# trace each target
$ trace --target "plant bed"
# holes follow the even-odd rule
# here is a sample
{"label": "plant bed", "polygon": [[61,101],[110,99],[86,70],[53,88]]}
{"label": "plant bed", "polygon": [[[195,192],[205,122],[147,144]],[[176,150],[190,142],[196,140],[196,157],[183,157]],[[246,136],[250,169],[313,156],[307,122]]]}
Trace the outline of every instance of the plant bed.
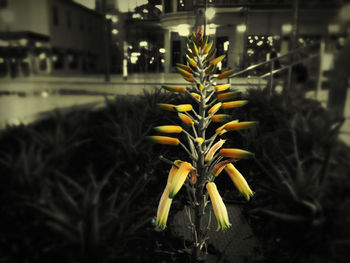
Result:
{"label": "plant bed", "polygon": [[[107,107],[93,112],[82,110],[62,114],[54,112],[51,117],[26,126],[12,127],[0,132],[0,211],[1,215],[0,262],[53,262],[65,260],[69,262],[142,262],[177,262],[186,258],[180,251],[183,246],[183,240],[170,234],[172,229],[156,233],[153,222],[157,206],[170,167],[157,158],[162,154],[172,159],[180,159],[186,155],[177,149],[152,144],[145,138],[152,133],[152,127],[166,123],[174,123],[172,113],[164,113],[155,106],[159,102],[177,104],[186,102],[186,98],[180,95],[168,95],[160,90],[140,96],[118,96],[115,100],[107,102]],[[258,121],[258,127],[252,131],[231,132],[224,135],[228,145],[233,142],[235,146],[242,147],[256,153],[255,161],[242,161],[236,166],[246,172],[255,194],[252,202],[245,206],[244,213],[259,243],[259,256],[253,255],[245,262],[254,262],[254,258],[260,258],[259,262],[332,262],[344,262],[348,247],[349,201],[347,196],[350,188],[348,178],[350,150],[331,135],[335,132],[336,124],[332,123],[326,111],[316,101],[299,98],[290,102],[277,93],[269,96],[260,90],[251,90],[242,97],[250,102],[242,110],[226,111],[235,119],[248,119]],[[223,176],[217,179],[218,188],[225,190],[223,194],[225,201],[238,206],[244,202],[241,196],[232,191],[232,184]],[[173,204],[170,218],[183,209],[186,201],[180,195]],[[296,176],[298,169],[301,176]]]}

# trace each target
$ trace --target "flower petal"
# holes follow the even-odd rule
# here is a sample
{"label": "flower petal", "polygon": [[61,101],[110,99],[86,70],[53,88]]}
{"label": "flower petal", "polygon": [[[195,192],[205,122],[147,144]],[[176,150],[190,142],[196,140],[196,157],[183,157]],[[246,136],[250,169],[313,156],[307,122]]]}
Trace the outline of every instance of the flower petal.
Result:
{"label": "flower petal", "polygon": [[185,87],[177,86],[162,86],[162,88],[164,88],[166,90],[173,92],[181,92],[181,93],[186,91],[186,88]]}
{"label": "flower petal", "polygon": [[193,119],[186,115],[182,113],[178,113],[179,118],[185,123],[185,124],[190,126],[194,124],[194,123]]}
{"label": "flower petal", "polygon": [[181,104],[183,105],[179,105],[175,106],[175,109],[179,112],[184,112],[191,111],[192,109],[192,105],[190,104]]}
{"label": "flower petal", "polygon": [[238,100],[236,101],[224,102],[222,106],[223,109],[227,109],[239,107],[243,106],[249,102],[246,100]]}
{"label": "flower petal", "polygon": [[213,145],[208,151],[205,157],[205,161],[207,162],[211,161],[214,155],[217,151],[217,150],[221,148],[226,141],[227,140],[223,140],[221,139]]}
{"label": "flower petal", "polygon": [[230,227],[231,225],[229,221],[227,210],[225,205],[218,191],[216,186],[214,182],[210,182],[206,184],[206,188],[209,194],[213,209],[218,223],[218,227],[217,230],[225,230],[225,229]]}
{"label": "flower petal", "polygon": [[241,194],[245,196],[248,201],[252,195],[253,197],[253,193],[245,179],[239,171],[230,163],[226,165],[225,170],[228,174],[235,185]]}
{"label": "flower petal", "polygon": [[163,125],[165,126],[160,126],[154,127],[155,130],[162,133],[181,133],[183,129],[182,128],[181,126],[171,125]]}
{"label": "flower petal", "polygon": [[230,92],[222,93],[217,95],[217,99],[220,101],[224,101],[234,99],[238,97],[240,93],[238,92],[236,92],[232,91],[234,92]]}
{"label": "flower petal", "polygon": [[220,101],[219,103],[217,103],[208,110],[208,114],[211,114],[215,112],[219,109],[220,109],[220,108],[222,104]]}
{"label": "flower petal", "polygon": [[172,145],[177,146],[179,143],[180,142],[179,139],[171,137],[163,136],[148,136],[148,138],[152,140],[152,141],[156,143],[168,145]]}
{"label": "flower petal", "polygon": [[219,151],[219,152],[221,156],[226,157],[237,159],[245,159],[249,158],[254,157],[254,153],[251,153],[251,152],[239,149],[231,148],[224,148]]}
{"label": "flower petal", "polygon": [[178,170],[174,176],[171,186],[169,194],[169,198],[174,198],[174,197],[178,192],[181,188],[185,181],[189,173],[193,168],[191,164],[187,162],[182,162]]}

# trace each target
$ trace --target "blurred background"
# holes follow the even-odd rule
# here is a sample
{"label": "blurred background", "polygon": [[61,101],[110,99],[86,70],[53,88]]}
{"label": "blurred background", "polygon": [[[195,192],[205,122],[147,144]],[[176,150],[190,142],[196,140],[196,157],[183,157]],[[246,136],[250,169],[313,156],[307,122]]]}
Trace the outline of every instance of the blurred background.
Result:
{"label": "blurred background", "polygon": [[[248,150],[256,154],[254,159],[240,161],[237,165],[256,194],[248,204],[233,188],[227,176],[219,176],[216,181],[229,212],[232,228],[225,233],[210,231],[208,245],[208,262],[288,262],[307,263],[350,262],[350,201],[349,196],[350,146],[350,0],[38,0],[0,0],[0,262],[187,262],[191,239],[184,207],[188,204],[182,193],[173,203],[166,232],[156,232],[153,223],[159,199],[166,181],[169,165],[160,161],[159,154],[172,160],[188,158],[183,152],[150,143],[146,136],[154,134],[152,127],[176,122],[173,113],[163,113],[155,103],[192,103],[191,98],[158,89],[163,85],[188,85],[176,72],[176,63],[186,63],[186,39],[201,26],[217,48],[216,56],[226,54],[226,58],[217,66],[217,73],[231,68],[234,74],[222,83],[231,83],[231,88],[240,92],[249,103],[241,109],[225,110],[233,119],[258,121],[257,129],[226,133],[227,145]],[[216,229],[216,221],[212,220],[212,229]],[[208,135],[216,129],[209,127]]]}
{"label": "blurred background", "polygon": [[[19,95],[35,93],[34,100],[26,99],[30,113],[42,112],[52,107],[61,107],[76,103],[85,103],[94,101],[95,97],[74,96],[74,100],[67,95],[65,100],[50,96],[65,88],[74,89],[123,94],[136,94],[165,82],[179,82],[178,77],[174,75],[176,63],[185,63],[185,53],[186,37],[199,26],[205,27],[206,33],[212,37],[219,54],[227,53],[227,57],[218,68],[230,68],[237,72],[252,67],[238,75],[243,88],[249,86],[249,82],[259,82],[289,74],[280,84],[294,82],[293,78],[305,83],[302,88],[311,96],[322,102],[325,107],[337,107],[336,114],[339,118],[345,116],[350,109],[345,103],[348,99],[345,86],[329,94],[329,76],[334,67],[334,62],[340,51],[349,40],[349,4],[344,0],[312,0],[308,1],[288,0],[268,0],[264,1],[244,0],[198,0],[194,1],[142,0],[129,1],[105,0],[78,0],[74,1],[50,0],[0,0],[0,73],[2,106],[8,111],[1,110],[1,125],[24,122],[31,118],[28,111],[24,117],[23,103],[16,102]],[[341,130],[346,134],[350,133],[350,127],[347,121]],[[37,95],[44,97],[41,109],[37,102]],[[253,67],[277,57],[281,58],[269,63]],[[280,72],[265,75],[272,70],[280,69]],[[278,88],[278,80],[271,85]],[[288,71],[293,67],[294,76]],[[16,96],[6,97],[10,93]]]}

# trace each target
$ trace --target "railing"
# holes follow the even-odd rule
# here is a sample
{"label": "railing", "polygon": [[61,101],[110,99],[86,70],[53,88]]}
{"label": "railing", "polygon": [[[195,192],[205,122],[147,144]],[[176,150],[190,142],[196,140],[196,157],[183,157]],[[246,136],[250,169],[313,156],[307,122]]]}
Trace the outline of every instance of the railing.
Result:
{"label": "railing", "polygon": [[[258,69],[258,68],[267,67],[269,68],[269,72],[268,72],[256,77],[263,79],[269,76],[268,83],[269,92],[272,92],[274,84],[274,74],[287,70],[286,86],[289,91],[292,81],[292,69],[294,65],[300,64],[318,57],[321,55],[319,51],[320,47],[320,43],[315,43],[310,45],[298,48],[291,51],[281,56],[270,59],[264,62],[259,63],[248,67],[244,69],[234,73],[229,79],[229,83],[231,83],[231,79],[250,72],[250,71]],[[280,61],[286,60],[286,65],[281,66],[277,68],[275,66],[277,62],[282,62]],[[309,52],[308,56],[300,58],[297,58],[304,52]],[[313,51],[314,53],[310,52]],[[320,78],[320,76],[317,77]]]}

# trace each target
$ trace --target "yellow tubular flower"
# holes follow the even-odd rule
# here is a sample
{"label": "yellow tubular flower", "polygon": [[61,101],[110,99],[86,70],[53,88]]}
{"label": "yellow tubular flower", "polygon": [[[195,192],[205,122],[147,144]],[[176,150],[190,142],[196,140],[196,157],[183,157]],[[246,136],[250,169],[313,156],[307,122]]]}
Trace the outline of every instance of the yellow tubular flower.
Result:
{"label": "yellow tubular flower", "polygon": [[203,51],[203,54],[207,54],[210,50],[212,48],[213,42],[214,41],[210,41],[205,47]]}
{"label": "yellow tubular flower", "polygon": [[217,99],[220,101],[224,101],[233,99],[237,97],[239,97],[237,96],[241,93],[237,92],[225,92],[227,93],[222,93],[217,95]]}
{"label": "yellow tubular flower", "polygon": [[203,91],[204,87],[201,83],[199,84],[198,85],[198,89],[201,91]]}
{"label": "yellow tubular flower", "polygon": [[233,74],[233,70],[228,70],[226,71],[225,71],[221,73],[217,76],[217,79],[220,79],[218,80],[226,78]]}
{"label": "yellow tubular flower", "polygon": [[235,185],[241,194],[244,195],[247,200],[249,200],[252,195],[253,197],[253,193],[245,179],[239,171],[230,163],[226,165],[225,170],[228,174]]}
{"label": "yellow tubular flower", "polygon": [[175,165],[173,165],[172,166],[169,172],[168,177],[167,183],[170,184],[172,183],[175,175],[179,168],[175,166],[176,165],[179,166],[180,166],[183,161],[179,160],[178,160],[174,161],[174,163]]}
{"label": "yellow tubular flower", "polygon": [[188,175],[193,168],[191,164],[187,162],[182,162],[178,170],[174,176],[173,181],[172,181],[169,194],[169,198],[174,198],[174,197],[178,192],[181,188],[185,181]]}
{"label": "yellow tubular flower", "polygon": [[231,163],[229,162],[231,161],[228,160],[220,162],[213,167],[211,171],[211,174],[216,177],[220,174],[227,164]]}
{"label": "yellow tubular flower", "polygon": [[227,102],[223,103],[223,104],[222,108],[225,109],[234,108],[243,106],[249,102],[246,100],[238,100],[236,101]]}
{"label": "yellow tubular flower", "polygon": [[226,141],[227,140],[223,140],[221,139],[213,145],[208,151],[205,157],[205,161],[207,162],[211,161],[214,155],[217,151],[217,150],[221,148],[222,146]]}
{"label": "yellow tubular flower", "polygon": [[202,42],[201,47],[202,51],[204,49],[207,43],[209,38],[207,37],[209,36],[205,36]]}
{"label": "yellow tubular flower", "polygon": [[193,78],[193,75],[187,71],[179,67],[176,67],[177,71],[184,77],[189,78]]}
{"label": "yellow tubular flower", "polygon": [[215,86],[215,91],[218,92],[224,91],[230,88],[231,84],[220,84]]}
{"label": "yellow tubular flower", "polygon": [[226,114],[218,114],[211,116],[211,120],[214,122],[223,122],[228,120],[231,116]]}
{"label": "yellow tubular flower", "polygon": [[176,67],[177,66],[189,72],[193,71],[192,70],[192,68],[190,66],[179,63],[176,63]]}
{"label": "yellow tubular flower", "polygon": [[211,65],[216,65],[222,61],[225,57],[227,55],[222,55],[218,57],[210,62]]}
{"label": "yellow tubular flower", "polygon": [[216,129],[216,132],[220,132],[219,131],[224,129],[226,125],[233,123],[237,123],[238,121],[239,120],[234,120],[232,121],[231,121],[227,123],[223,124],[223,125]]}
{"label": "yellow tubular flower", "polygon": [[187,81],[191,83],[194,83],[195,81],[193,77],[187,77],[183,76],[183,78]]}
{"label": "yellow tubular flower", "polygon": [[163,125],[165,126],[160,126],[154,127],[155,130],[162,133],[181,133],[183,129],[182,128],[181,126],[171,125]]}
{"label": "yellow tubular flower", "polygon": [[179,118],[185,123],[185,124],[190,126],[194,124],[194,123],[193,119],[186,115],[182,113],[178,113]]}
{"label": "yellow tubular flower", "polygon": [[185,87],[177,86],[162,86],[163,89],[173,92],[185,92],[186,90],[186,88]]}
{"label": "yellow tubular flower", "polygon": [[189,63],[192,67],[197,67],[197,62],[195,60],[188,56],[186,56],[186,58]]}
{"label": "yellow tubular flower", "polygon": [[169,213],[170,208],[172,201],[173,200],[169,198],[170,184],[167,184],[164,190],[159,203],[157,211],[157,215],[156,222],[155,221],[156,226],[163,230],[166,228],[166,225]]}
{"label": "yellow tubular flower", "polygon": [[175,109],[179,112],[184,112],[191,111],[192,109],[192,105],[190,104],[183,104],[181,105],[175,106]]}
{"label": "yellow tubular flower", "polygon": [[239,149],[229,148],[224,148],[219,151],[220,155],[224,157],[227,157],[235,159],[245,159],[250,158],[254,156],[254,154],[248,151],[243,150]]}
{"label": "yellow tubular flower", "polygon": [[217,49],[216,48],[214,49],[208,53],[207,58],[206,56],[205,61],[207,61],[208,62],[211,58],[215,56]]}
{"label": "yellow tubular flower", "polygon": [[217,103],[208,110],[208,114],[211,114],[215,112],[219,109],[220,109],[220,108],[222,104],[220,101],[219,103]]}
{"label": "yellow tubular flower", "polygon": [[208,75],[214,71],[215,70],[215,66],[213,65],[209,65],[205,70],[205,74]]}
{"label": "yellow tubular flower", "polygon": [[179,143],[180,142],[179,139],[171,137],[161,136],[148,136],[149,139],[156,143],[168,145],[172,145],[177,146]]}
{"label": "yellow tubular flower", "polygon": [[191,46],[192,52],[194,55],[198,55],[199,51],[198,52],[198,48],[195,42],[193,41],[191,41]]}
{"label": "yellow tubular flower", "polygon": [[256,125],[256,122],[255,122],[249,121],[251,122],[240,122],[227,124],[225,125],[225,129],[229,131],[236,130],[240,130],[250,128]]}
{"label": "yellow tubular flower", "polygon": [[206,184],[206,188],[209,194],[214,212],[215,215],[218,223],[218,226],[217,231],[221,229],[221,230],[225,230],[225,229],[230,227],[231,225],[229,221],[227,210],[225,205],[218,191],[216,186],[214,182],[210,182]]}
{"label": "yellow tubular flower", "polygon": [[192,92],[191,95],[193,97],[197,99],[197,100],[201,100],[201,96],[199,94],[195,93]]}
{"label": "yellow tubular flower", "polygon": [[174,112],[176,111],[174,107],[177,105],[171,104],[158,103],[157,105],[160,109],[170,111],[174,111]]}

